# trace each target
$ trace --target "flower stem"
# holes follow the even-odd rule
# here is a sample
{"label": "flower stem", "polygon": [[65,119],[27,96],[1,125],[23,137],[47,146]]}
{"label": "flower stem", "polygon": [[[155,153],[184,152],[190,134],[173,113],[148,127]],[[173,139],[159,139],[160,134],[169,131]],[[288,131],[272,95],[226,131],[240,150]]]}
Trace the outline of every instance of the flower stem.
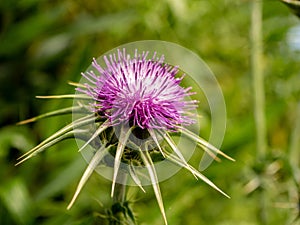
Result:
{"label": "flower stem", "polygon": [[111,208],[111,216],[109,220],[109,225],[134,225],[136,224],[131,210],[128,205],[128,201],[126,199],[126,188],[127,174],[123,172],[119,172],[121,173],[118,173],[118,181],[115,185],[113,200],[113,204]]}

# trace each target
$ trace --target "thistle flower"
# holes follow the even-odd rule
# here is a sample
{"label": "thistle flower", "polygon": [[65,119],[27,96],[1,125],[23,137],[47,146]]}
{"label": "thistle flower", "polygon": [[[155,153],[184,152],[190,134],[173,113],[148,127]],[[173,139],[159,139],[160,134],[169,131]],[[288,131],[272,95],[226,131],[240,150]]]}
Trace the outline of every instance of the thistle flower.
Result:
{"label": "thistle flower", "polygon": [[183,98],[193,93],[188,92],[191,88],[183,89],[179,84],[183,77],[179,78],[174,78],[178,72],[178,68],[163,64],[163,55],[160,59],[154,56],[147,60],[148,51],[139,56],[136,50],[134,59],[130,59],[123,48],[123,52],[118,51],[118,56],[114,55],[110,55],[110,60],[104,56],[107,68],[103,69],[94,58],[92,66],[102,75],[96,76],[93,71],[81,74],[88,79],[93,85],[86,84],[84,89],[78,89],[93,98],[95,102],[92,106],[91,110],[97,113],[105,115],[110,121],[110,125],[116,125],[122,123],[132,123],[132,126],[137,126],[142,129],[160,129],[175,130],[178,125],[184,125],[189,124],[193,121],[184,115],[188,110],[196,107],[196,101],[187,102]]}
{"label": "thistle flower", "polygon": [[[105,65],[101,67],[95,58],[92,63],[94,70],[81,74],[86,81],[84,84],[72,83],[80,94],[70,95],[47,96],[43,98],[73,98],[78,99],[78,104],[73,107],[57,110],[19,123],[21,124],[32,122],[41,118],[68,113],[78,113],[86,115],[76,119],[70,124],[61,129],[19,158],[18,165],[40,152],[66,138],[73,137],[82,139],[86,142],[79,151],[90,145],[94,148],[95,152],[79,183],[73,198],[67,209],[70,209],[84,185],[97,166],[102,163],[113,168],[111,197],[116,192],[115,188],[120,174],[128,174],[136,184],[144,191],[138,172],[138,168],[146,168],[161,212],[165,223],[167,222],[155,167],[156,162],[167,160],[190,171],[195,177],[199,178],[218,191],[229,197],[207,178],[186,162],[184,157],[172,138],[172,134],[181,133],[198,144],[213,157],[218,153],[229,159],[234,160],[203,139],[190,131],[185,127],[195,122],[193,118],[197,116],[190,112],[197,107],[198,101],[188,99],[193,94],[190,87],[184,88],[179,86],[184,76],[177,77],[181,72],[178,67],[167,64],[162,56],[157,58],[156,54],[147,59],[149,52],[140,53],[136,50],[133,58],[123,49],[114,54],[104,56]],[[114,157],[113,162],[106,160],[109,155]]]}

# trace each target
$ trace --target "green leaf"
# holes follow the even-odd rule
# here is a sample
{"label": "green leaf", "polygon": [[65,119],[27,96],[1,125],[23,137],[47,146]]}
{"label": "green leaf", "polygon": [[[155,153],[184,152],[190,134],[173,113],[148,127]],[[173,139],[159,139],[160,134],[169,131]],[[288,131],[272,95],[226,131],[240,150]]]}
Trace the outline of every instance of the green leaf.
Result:
{"label": "green leaf", "polygon": [[1,47],[0,50],[0,55],[11,55],[17,52],[21,49],[26,46],[32,41],[37,38],[50,28],[55,26],[57,22],[61,17],[68,9],[68,4],[60,4],[53,8],[46,11],[39,12],[39,14],[34,14],[30,17],[29,17],[10,27],[7,32],[0,36]]}
{"label": "green leaf", "polygon": [[0,147],[1,145],[0,157],[4,155],[8,154],[10,147],[14,147],[22,151],[25,151],[33,146],[34,146],[33,138],[32,137],[29,129],[25,127],[7,126],[9,127],[3,127],[0,131]]}
{"label": "green leaf", "polygon": [[59,171],[59,175],[57,176],[47,184],[38,192],[36,196],[36,200],[39,201],[47,198],[54,195],[58,192],[62,190],[77,179],[84,168],[86,164],[85,164],[83,159],[81,158],[83,157],[78,157],[77,159],[71,162]]}
{"label": "green leaf", "polygon": [[22,225],[27,225],[32,223],[34,217],[33,204],[33,203],[30,198],[28,191],[24,183],[21,179],[17,178],[16,178],[6,183],[1,185],[0,188],[0,199],[11,214],[16,223]]}

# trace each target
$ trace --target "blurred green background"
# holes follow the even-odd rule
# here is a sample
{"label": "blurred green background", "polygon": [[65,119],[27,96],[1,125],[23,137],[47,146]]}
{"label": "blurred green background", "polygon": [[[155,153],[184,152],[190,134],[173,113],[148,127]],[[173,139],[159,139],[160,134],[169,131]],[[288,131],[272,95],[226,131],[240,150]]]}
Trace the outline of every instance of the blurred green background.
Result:
{"label": "blurred green background", "polygon": [[[260,160],[256,158],[255,127],[253,101],[253,90],[250,63],[251,47],[249,37],[251,22],[252,1],[244,0],[160,0],[113,0],[107,1],[91,0],[87,1],[79,0],[0,0],[0,7],[0,225],[42,225],[104,224],[105,211],[111,204],[110,192],[111,182],[96,174],[91,177],[72,209],[67,212],[66,207],[86,166],[74,140],[67,140],[19,166],[14,166],[18,157],[71,120],[68,116],[46,119],[33,124],[16,127],[15,122],[58,108],[72,105],[72,100],[45,100],[35,99],[35,95],[74,93],[74,88],[67,85],[67,81],[79,81],[81,72],[88,67],[92,59],[119,45],[138,40],[151,39],[175,42],[197,53],[209,66],[216,76],[222,88],[227,106],[227,129],[222,150],[236,159],[235,163],[224,160],[220,163],[213,163],[204,173],[232,197],[227,199],[183,170],[168,180],[161,183],[162,193],[169,223],[173,225],[192,225],[207,224],[214,225],[299,224],[299,220],[295,220],[299,214],[299,159],[300,77],[300,20],[290,12],[286,6],[277,0],[264,0],[263,21],[263,35],[264,55],[262,60],[265,82],[267,130],[267,155]],[[164,224],[151,187],[147,187],[146,195],[137,188],[131,188],[128,195],[140,224]],[[195,166],[199,165],[200,153],[196,153],[190,162]],[[208,136],[210,127],[208,123],[202,127],[204,136]]]}

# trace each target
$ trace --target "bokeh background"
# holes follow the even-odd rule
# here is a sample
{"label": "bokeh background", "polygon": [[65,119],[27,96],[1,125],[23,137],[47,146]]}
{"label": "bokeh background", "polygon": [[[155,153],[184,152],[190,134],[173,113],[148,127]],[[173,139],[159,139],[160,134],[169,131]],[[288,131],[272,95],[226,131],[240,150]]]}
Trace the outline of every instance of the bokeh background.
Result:
{"label": "bokeh background", "polygon": [[[67,140],[19,166],[14,166],[18,157],[71,120],[70,116],[51,118],[23,126],[15,126],[16,122],[56,109],[72,105],[72,100],[47,100],[35,99],[35,95],[74,93],[73,87],[67,85],[67,81],[79,81],[80,75],[90,64],[92,57],[97,57],[109,50],[127,42],[149,39],[169,41],[179,44],[197,53],[213,71],[223,90],[227,109],[227,128],[222,150],[236,159],[235,163],[224,160],[220,163],[214,163],[203,173],[232,197],[227,199],[183,170],[168,180],[161,183],[162,193],[169,223],[173,225],[194,225],[205,224],[214,225],[299,224],[299,181],[299,174],[300,94],[300,21],[282,2],[275,0],[264,0],[263,17],[263,41],[264,51],[262,61],[265,84],[267,131],[267,153],[258,159],[256,148],[253,91],[250,57],[251,53],[250,34],[252,0],[160,0],[113,0],[107,1],[85,0],[0,0],[0,225],[46,225],[105,224],[106,209],[113,203],[110,197],[111,182],[96,174],[91,177],[72,209],[67,212],[66,207],[86,166],[74,140]],[[164,224],[151,187],[146,188],[146,195],[134,187],[129,189],[129,197],[139,224]],[[202,135],[207,138],[210,130],[209,121],[202,126]],[[196,167],[199,163],[201,154],[196,152],[190,162]],[[205,117],[208,110],[204,104],[202,111]]]}

